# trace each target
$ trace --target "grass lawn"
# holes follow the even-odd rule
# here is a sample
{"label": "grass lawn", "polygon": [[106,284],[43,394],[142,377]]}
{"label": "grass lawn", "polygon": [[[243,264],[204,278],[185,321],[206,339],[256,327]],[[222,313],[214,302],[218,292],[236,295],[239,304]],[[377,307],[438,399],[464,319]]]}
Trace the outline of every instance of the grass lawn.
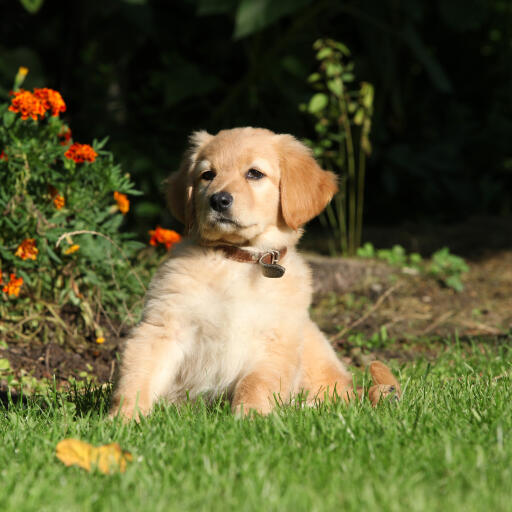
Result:
{"label": "grass lawn", "polygon": [[[161,407],[140,424],[125,425],[105,419],[108,394],[98,389],[79,393],[54,393],[0,410],[0,511],[115,511],[252,510],[256,511],[387,510],[425,511],[512,510],[512,392],[511,383],[512,351],[510,342],[488,348],[482,343],[446,345],[432,364],[420,359],[397,368],[404,391],[401,404],[387,403],[374,410],[366,403],[349,406],[333,404],[315,409],[283,408],[271,416],[237,421],[223,403],[209,409],[204,406]],[[72,437],[98,445],[116,441],[135,456],[125,474],[105,475],[63,465],[55,456],[55,447],[59,440]]]}

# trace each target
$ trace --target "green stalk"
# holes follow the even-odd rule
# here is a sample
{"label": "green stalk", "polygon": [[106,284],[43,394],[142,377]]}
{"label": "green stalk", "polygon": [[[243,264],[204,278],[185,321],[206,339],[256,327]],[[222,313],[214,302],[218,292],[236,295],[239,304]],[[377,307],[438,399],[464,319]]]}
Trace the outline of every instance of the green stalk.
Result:
{"label": "green stalk", "polygon": [[355,252],[355,240],[354,240],[356,225],[356,194],[355,171],[355,166],[354,149],[351,131],[350,122],[348,115],[348,111],[344,94],[342,95],[339,102],[342,116],[345,133],[348,179],[349,183],[348,202],[348,254],[352,256]]}
{"label": "green stalk", "polygon": [[347,228],[345,214],[345,207],[343,203],[344,191],[344,182],[343,185],[343,192],[338,192],[335,197],[336,205],[338,212],[339,235],[341,244],[341,250],[343,255],[346,255],[348,250],[347,241]]}
{"label": "green stalk", "polygon": [[[346,256],[348,253],[347,225],[345,212],[346,208],[343,201],[346,196],[346,180],[342,179],[341,181],[340,188],[335,197],[338,211],[338,221],[340,241],[341,245],[342,255]],[[341,140],[340,142],[340,155],[343,155],[343,163],[346,159],[346,153],[345,146]],[[340,166],[340,170],[344,168],[342,164]]]}
{"label": "green stalk", "polygon": [[362,228],[363,214],[364,196],[365,174],[365,168],[366,156],[362,144],[362,139],[365,131],[361,130],[361,139],[359,147],[358,178],[358,186],[357,209],[356,243],[356,247],[360,247],[362,240]]}

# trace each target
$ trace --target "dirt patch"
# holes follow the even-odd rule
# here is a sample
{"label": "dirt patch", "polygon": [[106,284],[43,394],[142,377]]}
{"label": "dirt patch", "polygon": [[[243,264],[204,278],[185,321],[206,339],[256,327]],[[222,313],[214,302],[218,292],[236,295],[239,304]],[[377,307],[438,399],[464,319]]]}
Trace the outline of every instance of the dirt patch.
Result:
{"label": "dirt patch", "polygon": [[[317,296],[312,311],[313,318],[334,341],[342,343],[348,339],[351,333],[359,332],[370,338],[380,332],[387,337],[397,341],[430,336],[447,337],[457,333],[461,336],[500,336],[512,332],[512,251],[497,254],[477,262],[470,263],[470,271],[463,279],[465,289],[461,294],[443,286],[433,278],[417,275],[409,275],[398,269],[388,268],[388,274],[368,273],[369,278],[345,293],[324,293]],[[328,290],[328,283],[323,283],[323,289]]]}
{"label": "dirt patch", "polygon": [[[92,379],[99,383],[103,383],[111,380],[115,370],[116,360],[116,348],[102,347],[87,347],[71,349],[55,344],[21,344],[11,345],[6,348],[0,348],[0,359],[9,359],[10,367],[9,375],[15,376],[18,381],[23,383],[24,377],[28,376],[38,379],[55,379],[57,386],[62,388],[74,380]],[[7,380],[0,376],[0,389],[7,387]]]}

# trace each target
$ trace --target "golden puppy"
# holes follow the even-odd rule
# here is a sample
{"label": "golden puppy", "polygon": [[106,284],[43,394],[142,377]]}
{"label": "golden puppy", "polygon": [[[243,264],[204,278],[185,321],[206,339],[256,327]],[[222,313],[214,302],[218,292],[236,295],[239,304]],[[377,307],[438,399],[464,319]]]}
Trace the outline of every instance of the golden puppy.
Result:
{"label": "golden puppy", "polygon": [[[127,417],[148,413],[156,400],[163,398],[175,404],[201,395],[213,398],[224,393],[231,399],[233,411],[244,413],[253,410],[266,414],[272,410],[278,398],[285,402],[303,390],[311,402],[334,392],[348,400],[353,394],[351,376],[336,356],[328,341],[309,317],[308,309],[311,298],[311,276],[309,268],[295,249],[304,224],[321,212],[337,190],[335,175],[320,168],[306,147],[290,135],[276,134],[266,129],[238,128],[219,132],[215,137],[203,131],[193,134],[181,168],[168,179],[168,199],[172,213],[186,225],[188,239],[177,246],[158,270],[150,285],[142,318],[126,341],[112,412]],[[379,365],[373,402],[398,384],[384,365]]]}

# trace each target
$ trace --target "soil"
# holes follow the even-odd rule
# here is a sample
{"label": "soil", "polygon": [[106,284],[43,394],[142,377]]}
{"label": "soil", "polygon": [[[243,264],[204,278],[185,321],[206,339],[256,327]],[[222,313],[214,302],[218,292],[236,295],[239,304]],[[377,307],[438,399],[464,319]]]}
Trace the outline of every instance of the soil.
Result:
{"label": "soil", "polygon": [[[474,247],[468,261],[470,272],[463,277],[464,291],[460,293],[445,287],[434,279],[375,261],[357,259],[331,258],[313,255],[307,257],[313,269],[315,292],[311,315],[339,350],[342,358],[349,364],[364,365],[372,358],[410,360],[419,354],[434,359],[442,344],[434,344],[431,340],[459,337],[479,337],[480,342],[512,339],[512,235],[508,238],[507,226],[502,226],[500,233],[494,236],[495,244],[489,243],[493,250],[478,250],[468,242],[459,246]],[[9,341],[0,346],[0,359],[8,359],[10,371],[0,371],[0,400],[4,396],[9,375],[22,383],[24,377],[55,380],[58,388],[65,388],[73,380],[92,379],[99,384],[110,381],[115,374],[120,338],[112,335],[105,344],[99,345],[92,341],[81,346],[66,347],[55,343],[43,344],[34,339],[31,343]],[[473,232],[470,227],[464,227],[464,236],[469,238],[480,229],[482,233],[486,230],[478,222]],[[442,237],[448,236],[446,228],[442,228]],[[487,232],[497,227],[493,225],[487,225]],[[383,243],[375,246],[386,247],[393,245]]]}

